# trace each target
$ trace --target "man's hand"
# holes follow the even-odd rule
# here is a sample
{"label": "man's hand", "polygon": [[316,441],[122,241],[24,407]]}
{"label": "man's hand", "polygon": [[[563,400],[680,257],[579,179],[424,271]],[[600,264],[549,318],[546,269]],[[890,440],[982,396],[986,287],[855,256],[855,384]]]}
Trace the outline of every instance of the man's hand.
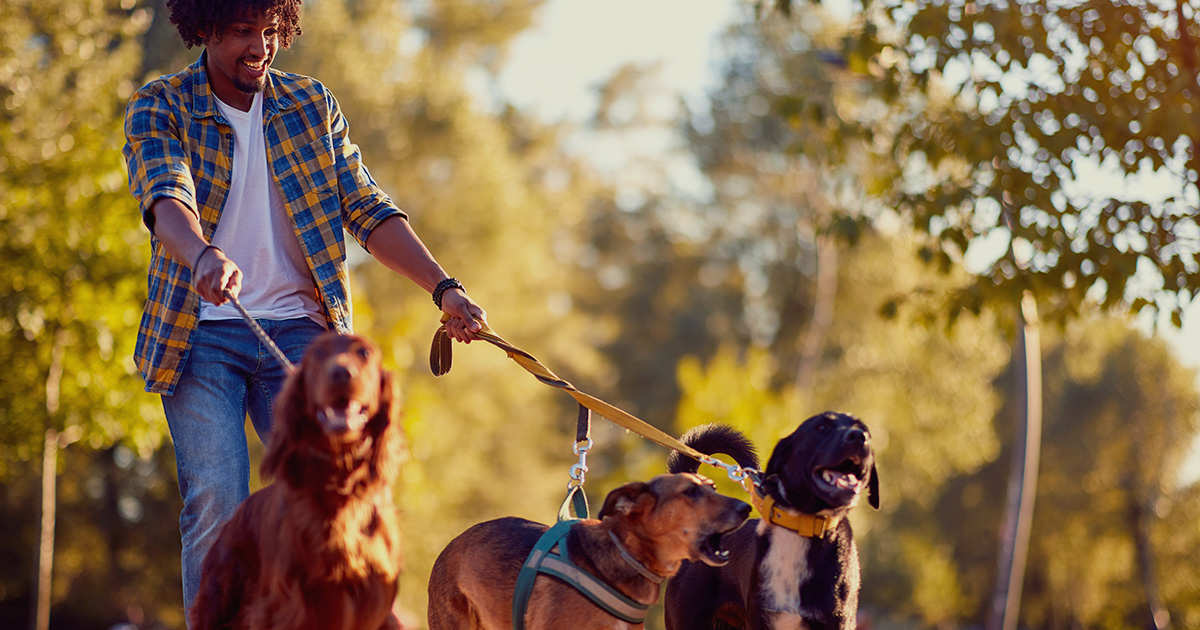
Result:
{"label": "man's hand", "polygon": [[473,333],[479,332],[486,323],[486,312],[479,306],[461,289],[456,288],[446,290],[442,297],[442,308],[443,312],[452,316],[445,326],[451,337],[461,342],[468,343],[479,338]]}
{"label": "man's hand", "polygon": [[222,305],[226,300],[225,291],[229,292],[235,299],[240,293],[242,274],[239,267],[218,248],[210,246],[201,252],[192,271],[192,285],[202,298],[215,305]]}

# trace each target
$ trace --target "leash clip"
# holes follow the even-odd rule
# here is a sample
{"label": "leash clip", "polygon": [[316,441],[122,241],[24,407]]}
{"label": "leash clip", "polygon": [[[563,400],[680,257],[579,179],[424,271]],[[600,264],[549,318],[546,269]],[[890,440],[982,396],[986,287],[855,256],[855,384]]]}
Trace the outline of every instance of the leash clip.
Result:
{"label": "leash clip", "polygon": [[587,461],[587,454],[593,445],[592,439],[588,437],[581,441],[577,441],[573,446],[573,452],[579,457],[579,461],[570,468],[569,475],[571,480],[567,486],[569,490],[583,485],[585,478],[585,473],[588,472]]}
{"label": "leash clip", "polygon": [[704,456],[700,458],[700,462],[716,467],[724,469],[729,479],[738,484],[748,493],[753,493],[753,489],[759,485],[760,471],[750,468],[745,468],[732,464],[728,464],[710,456]]}

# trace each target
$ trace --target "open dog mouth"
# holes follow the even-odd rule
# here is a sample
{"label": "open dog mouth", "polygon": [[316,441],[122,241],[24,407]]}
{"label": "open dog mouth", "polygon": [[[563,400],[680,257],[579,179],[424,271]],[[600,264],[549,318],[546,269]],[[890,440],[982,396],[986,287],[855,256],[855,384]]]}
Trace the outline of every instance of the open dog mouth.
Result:
{"label": "open dog mouth", "polygon": [[317,416],[325,432],[331,434],[338,434],[361,431],[369,419],[366,406],[359,400],[349,399],[328,405],[319,410]]}
{"label": "open dog mouth", "polygon": [[730,555],[729,551],[722,548],[722,539],[726,531],[714,532],[702,540],[699,548],[701,559],[704,563],[714,567],[723,566],[729,562]]}
{"label": "open dog mouth", "polygon": [[842,496],[847,495],[856,496],[864,489],[864,480],[863,461],[861,457],[851,455],[836,466],[827,468],[818,468],[815,472],[814,476],[819,488],[835,496]]}

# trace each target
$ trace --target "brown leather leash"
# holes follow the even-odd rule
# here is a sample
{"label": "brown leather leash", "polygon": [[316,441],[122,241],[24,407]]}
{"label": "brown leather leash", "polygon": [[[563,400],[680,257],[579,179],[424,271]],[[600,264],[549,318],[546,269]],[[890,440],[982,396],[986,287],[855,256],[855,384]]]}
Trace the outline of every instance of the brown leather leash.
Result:
{"label": "brown leather leash", "polygon": [[[670,449],[678,451],[703,463],[724,469],[730,478],[742,485],[749,493],[753,479],[758,472],[725,463],[709,455],[704,454],[680,442],[675,438],[638,418],[600,399],[581,391],[572,384],[554,373],[529,353],[511,344],[494,332],[484,322],[479,322],[482,328],[473,334],[505,351],[509,357],[544,384],[564,390],[574,398],[581,406],[642,437]],[[450,371],[452,363],[452,340],[444,324],[452,317],[446,313],[442,318],[442,325],[435,331],[430,354],[430,366],[434,376],[442,376]],[[584,421],[584,414],[581,409],[580,428]],[[577,433],[577,441],[583,441],[579,436],[582,428]]]}

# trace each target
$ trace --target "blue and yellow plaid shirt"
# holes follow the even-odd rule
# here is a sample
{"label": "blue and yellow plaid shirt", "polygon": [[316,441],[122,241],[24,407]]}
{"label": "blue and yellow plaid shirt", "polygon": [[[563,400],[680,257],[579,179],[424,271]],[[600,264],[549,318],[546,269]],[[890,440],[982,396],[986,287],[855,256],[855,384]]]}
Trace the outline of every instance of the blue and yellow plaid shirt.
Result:
{"label": "blue and yellow plaid shirt", "polygon": [[[160,198],[174,198],[197,213],[205,238],[212,240],[231,182],[234,137],[231,127],[219,111],[205,71],[206,52],[198,60],[183,71],[153,80],[134,94],[126,108],[124,150],[131,192],[139,202],[143,220],[151,232],[151,259],[148,276],[148,297],[141,320],[134,358],[150,392],[171,394],[182,372],[198,320],[200,297],[191,287],[190,261],[175,259],[154,235],[152,205]],[[348,139],[348,126],[333,95],[317,80],[272,69],[263,96],[264,130],[270,168],[279,187],[331,330],[350,332],[351,309],[344,229],[364,247],[371,231],[386,218],[404,215],[376,184],[362,163],[359,148]]]}

